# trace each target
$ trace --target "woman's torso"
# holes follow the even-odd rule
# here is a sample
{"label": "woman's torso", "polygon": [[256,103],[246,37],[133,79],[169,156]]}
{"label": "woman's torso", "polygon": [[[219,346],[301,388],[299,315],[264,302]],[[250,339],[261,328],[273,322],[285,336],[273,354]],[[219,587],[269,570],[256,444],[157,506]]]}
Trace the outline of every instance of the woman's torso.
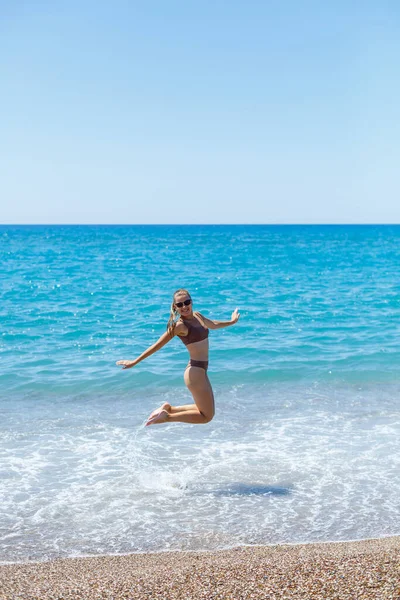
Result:
{"label": "woman's torso", "polygon": [[209,347],[208,336],[209,332],[207,327],[201,321],[198,317],[194,316],[189,319],[185,319],[181,318],[180,320],[183,324],[185,328],[183,332],[186,330],[188,334],[179,336],[182,341],[186,346],[190,354],[190,358],[194,360],[207,361],[208,359],[208,351]]}

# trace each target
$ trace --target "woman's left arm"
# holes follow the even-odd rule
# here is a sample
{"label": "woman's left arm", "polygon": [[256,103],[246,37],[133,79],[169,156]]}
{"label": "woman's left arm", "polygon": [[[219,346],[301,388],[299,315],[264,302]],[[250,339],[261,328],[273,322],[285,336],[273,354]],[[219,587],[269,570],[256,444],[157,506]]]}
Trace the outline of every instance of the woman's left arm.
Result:
{"label": "woman's left arm", "polygon": [[212,320],[203,316],[201,313],[197,313],[202,321],[203,321],[205,326],[209,329],[213,330],[222,328],[230,326],[238,322],[240,315],[237,308],[236,308],[232,314],[230,321],[220,321]]}

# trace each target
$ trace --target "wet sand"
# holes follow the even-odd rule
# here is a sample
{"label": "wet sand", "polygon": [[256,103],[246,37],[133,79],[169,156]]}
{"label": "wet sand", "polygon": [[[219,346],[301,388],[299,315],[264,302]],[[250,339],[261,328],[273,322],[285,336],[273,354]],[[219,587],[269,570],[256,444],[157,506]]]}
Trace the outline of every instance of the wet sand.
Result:
{"label": "wet sand", "polygon": [[47,562],[6,565],[0,566],[0,599],[56,599],[60,600],[79,599],[85,600],[100,599],[160,599],[169,600],[208,599],[241,600],[257,598],[263,599],[352,600],[400,600],[400,536],[376,540],[320,544],[243,547],[210,553],[180,552],[66,559],[60,559]]}

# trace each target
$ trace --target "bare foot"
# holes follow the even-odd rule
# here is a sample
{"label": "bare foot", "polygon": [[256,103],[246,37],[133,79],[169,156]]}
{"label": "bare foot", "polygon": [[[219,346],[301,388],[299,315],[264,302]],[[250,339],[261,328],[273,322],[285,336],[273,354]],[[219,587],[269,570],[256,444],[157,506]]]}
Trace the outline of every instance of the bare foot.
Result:
{"label": "bare foot", "polygon": [[167,411],[168,410],[162,409],[153,416],[153,418],[151,415],[146,423],[146,426],[162,423],[168,420],[169,415]]}
{"label": "bare foot", "polygon": [[166,402],[167,403],[161,404],[163,405],[152,412],[149,418],[149,420],[151,419],[157,414],[164,410],[168,412],[171,410],[171,406],[170,404]]}

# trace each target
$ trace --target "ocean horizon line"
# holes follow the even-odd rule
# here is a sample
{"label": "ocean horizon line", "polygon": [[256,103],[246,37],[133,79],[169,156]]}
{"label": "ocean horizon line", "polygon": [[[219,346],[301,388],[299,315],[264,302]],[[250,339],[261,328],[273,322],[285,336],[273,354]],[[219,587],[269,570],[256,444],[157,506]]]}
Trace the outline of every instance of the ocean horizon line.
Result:
{"label": "ocean horizon line", "polygon": [[387,223],[382,223],[0,223],[0,228],[13,227],[104,227],[396,227],[400,226],[400,222],[392,223]]}

